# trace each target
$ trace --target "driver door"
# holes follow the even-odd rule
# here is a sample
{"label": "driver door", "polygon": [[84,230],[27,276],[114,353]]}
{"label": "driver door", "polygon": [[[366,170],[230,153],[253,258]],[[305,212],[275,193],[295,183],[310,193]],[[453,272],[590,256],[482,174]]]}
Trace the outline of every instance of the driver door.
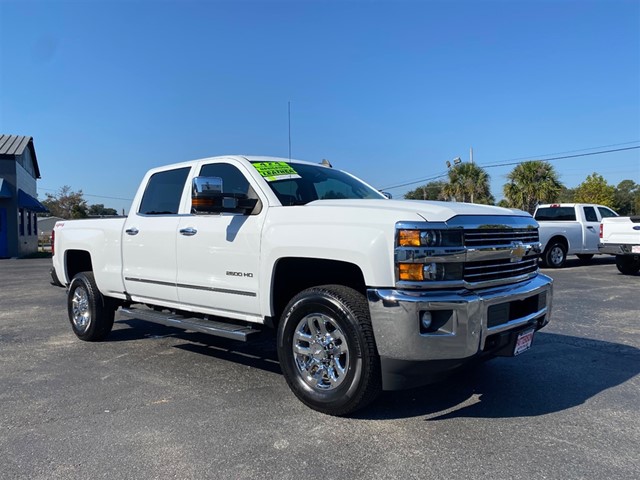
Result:
{"label": "driver door", "polygon": [[[256,212],[255,208],[252,214],[229,213],[215,214],[192,214],[181,217],[178,229],[177,242],[177,274],[178,296],[181,303],[210,310],[212,314],[237,318],[260,315],[259,300],[259,269],[261,234],[267,209]],[[224,162],[203,164],[196,176],[222,178],[224,193],[256,195],[247,177],[236,164]]]}

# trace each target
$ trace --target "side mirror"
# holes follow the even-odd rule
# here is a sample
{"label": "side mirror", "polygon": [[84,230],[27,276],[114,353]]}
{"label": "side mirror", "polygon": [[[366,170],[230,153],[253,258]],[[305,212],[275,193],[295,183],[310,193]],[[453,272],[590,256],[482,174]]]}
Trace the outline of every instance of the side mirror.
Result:
{"label": "side mirror", "polygon": [[205,214],[218,213],[236,213],[247,214],[251,212],[256,205],[258,199],[248,199],[246,194],[224,193],[222,177],[194,177],[192,184],[192,212]]}
{"label": "side mirror", "polygon": [[387,199],[391,199],[393,198],[391,193],[387,192],[379,192],[382,193]]}

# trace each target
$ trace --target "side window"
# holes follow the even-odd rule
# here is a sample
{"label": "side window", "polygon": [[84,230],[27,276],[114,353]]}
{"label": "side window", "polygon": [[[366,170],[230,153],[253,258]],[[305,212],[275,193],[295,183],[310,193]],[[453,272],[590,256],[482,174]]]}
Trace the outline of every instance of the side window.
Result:
{"label": "side window", "polygon": [[233,165],[226,163],[216,163],[203,165],[198,176],[215,177],[220,177],[223,181],[223,193],[230,194],[240,194],[249,195],[250,185],[247,179],[238,168]]}
{"label": "side window", "polygon": [[598,207],[598,210],[602,218],[616,217],[617,215],[616,213],[609,209],[605,207]]}
{"label": "side window", "polygon": [[141,204],[139,209],[139,213],[148,215],[177,214],[180,202],[190,168],[185,166],[184,168],[160,172],[152,175],[145,190]]}
{"label": "side window", "polygon": [[598,220],[596,212],[594,207],[583,207],[584,212],[586,221],[589,222],[597,222]]}
{"label": "side window", "polygon": [[575,221],[576,219],[575,211],[574,207],[547,207],[543,208],[539,208],[535,214],[535,219],[541,221]]}

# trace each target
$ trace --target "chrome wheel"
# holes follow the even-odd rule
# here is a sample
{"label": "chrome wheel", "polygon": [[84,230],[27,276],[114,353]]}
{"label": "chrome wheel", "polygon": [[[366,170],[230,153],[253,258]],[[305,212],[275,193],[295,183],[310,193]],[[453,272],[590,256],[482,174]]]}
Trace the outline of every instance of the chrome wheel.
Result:
{"label": "chrome wheel", "polygon": [[91,319],[89,304],[89,297],[87,292],[83,287],[79,287],[73,292],[73,296],[71,301],[72,313],[72,322],[79,333],[85,333],[89,326]]}
{"label": "chrome wheel", "polygon": [[563,263],[564,259],[564,253],[563,249],[559,246],[555,246],[551,249],[550,254],[551,262],[555,265],[559,265]]}
{"label": "chrome wheel", "polygon": [[334,319],[324,314],[309,314],[300,320],[294,332],[292,345],[295,362],[299,373],[306,384],[315,389],[325,391],[337,388],[345,378],[348,370],[350,358],[348,346],[344,334]]}

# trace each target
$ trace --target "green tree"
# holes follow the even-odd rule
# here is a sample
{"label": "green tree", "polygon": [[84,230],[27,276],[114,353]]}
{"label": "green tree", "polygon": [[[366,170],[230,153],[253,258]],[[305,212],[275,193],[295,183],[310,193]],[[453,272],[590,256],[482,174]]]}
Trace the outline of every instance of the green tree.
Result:
{"label": "green tree", "polygon": [[638,210],[636,204],[640,199],[640,186],[633,181],[628,179],[626,179],[619,183],[615,190],[614,199],[614,209],[622,216],[634,215],[640,213],[640,210]]}
{"label": "green tree", "polygon": [[119,214],[115,209],[106,207],[102,204],[93,204],[88,207],[87,212],[89,216],[114,216]]}
{"label": "green tree", "polygon": [[557,201],[560,203],[575,203],[575,187],[574,189],[568,188],[563,186],[559,194]]}
{"label": "green tree", "polygon": [[443,196],[447,199],[455,199],[456,201],[465,202],[487,204],[492,204],[496,201],[491,193],[489,183],[490,177],[484,169],[472,163],[462,163],[449,169],[449,182],[444,185],[442,189]]}
{"label": "green tree", "polygon": [[444,199],[442,191],[447,182],[440,180],[438,181],[432,181],[409,192],[404,195],[404,199],[415,200],[440,200]]}
{"label": "green tree", "polygon": [[46,199],[41,202],[49,209],[51,215],[66,219],[75,219],[87,217],[87,205],[84,199],[82,190],[76,191],[72,191],[70,186],[65,185],[55,194],[46,193]]}
{"label": "green tree", "polygon": [[575,201],[577,203],[591,203],[603,205],[614,208],[615,200],[615,187],[608,184],[604,177],[594,172],[590,175],[576,188]]}
{"label": "green tree", "polygon": [[547,162],[537,161],[532,161],[524,162],[516,166],[507,176],[508,181],[503,188],[503,192],[506,199],[509,203],[510,207],[524,210],[533,213],[538,203],[547,203],[557,201],[561,190],[563,186],[559,180],[556,172],[552,165]]}

